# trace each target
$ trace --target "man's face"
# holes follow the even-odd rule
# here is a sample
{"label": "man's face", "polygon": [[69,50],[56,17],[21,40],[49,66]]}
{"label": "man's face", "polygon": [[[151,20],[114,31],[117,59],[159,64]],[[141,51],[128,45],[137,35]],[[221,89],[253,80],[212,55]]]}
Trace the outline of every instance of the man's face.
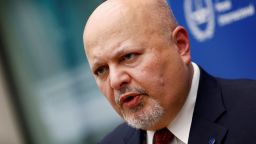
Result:
{"label": "man's face", "polygon": [[145,31],[141,33],[137,30],[132,33],[116,33],[105,38],[97,42],[97,44],[87,50],[88,59],[96,80],[96,82],[100,90],[106,97],[117,112],[134,127],[146,129],[154,129],[156,123],[160,122],[165,123],[174,117],[184,100],[184,92],[181,91],[187,87],[184,84],[187,80],[184,68],[184,64],[179,55],[176,45],[165,37],[157,33],[146,34]]}
{"label": "man's face", "polygon": [[104,24],[95,20],[91,22],[87,31],[86,48],[86,52],[89,63],[99,89],[108,100],[112,106],[128,123],[134,127],[143,129],[152,130],[161,128],[169,124],[174,118],[184,103],[190,86],[190,80],[188,67],[190,60],[185,61],[181,53],[182,49],[180,49],[172,32],[165,34],[159,30],[162,28],[157,24],[148,24],[147,17],[137,17],[133,14],[131,18],[124,19],[119,16],[115,16],[116,9],[114,15],[111,19],[107,18],[103,18]]}

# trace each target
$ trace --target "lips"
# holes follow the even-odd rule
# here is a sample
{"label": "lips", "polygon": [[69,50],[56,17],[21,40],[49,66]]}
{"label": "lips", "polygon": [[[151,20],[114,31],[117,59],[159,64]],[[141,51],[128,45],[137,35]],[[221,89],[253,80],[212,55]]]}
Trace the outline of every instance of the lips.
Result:
{"label": "lips", "polygon": [[120,105],[124,107],[131,108],[135,107],[140,104],[141,100],[141,95],[137,93],[128,93],[126,94],[121,96],[120,101]]}

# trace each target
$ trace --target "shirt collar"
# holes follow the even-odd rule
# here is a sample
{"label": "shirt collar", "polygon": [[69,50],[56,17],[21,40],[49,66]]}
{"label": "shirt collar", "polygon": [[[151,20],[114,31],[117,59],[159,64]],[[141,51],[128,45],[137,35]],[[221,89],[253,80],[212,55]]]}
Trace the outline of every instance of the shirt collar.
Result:
{"label": "shirt collar", "polygon": [[194,70],[191,88],[190,89],[187,99],[184,104],[182,108],[173,121],[169,124],[167,128],[180,140],[184,143],[187,144],[188,142],[189,134],[192,120],[194,109],[195,104],[197,95],[198,87],[199,83],[200,71],[198,67],[195,63],[192,63],[193,68]]}
{"label": "shirt collar", "polygon": [[[194,70],[193,75],[191,87],[187,98],[182,108],[175,118],[167,127],[175,136],[175,137],[181,141],[186,144],[188,143],[189,134],[192,120],[197,94],[199,82],[200,72],[199,68],[196,64],[192,62],[193,70]],[[155,131],[147,131],[147,140],[148,144],[151,144],[153,141],[153,136]]]}

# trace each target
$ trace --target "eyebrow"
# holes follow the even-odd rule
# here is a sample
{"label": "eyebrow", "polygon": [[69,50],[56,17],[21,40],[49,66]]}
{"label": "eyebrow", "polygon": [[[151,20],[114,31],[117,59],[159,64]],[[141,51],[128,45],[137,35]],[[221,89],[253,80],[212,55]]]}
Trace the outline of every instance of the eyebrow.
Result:
{"label": "eyebrow", "polygon": [[115,60],[116,57],[121,55],[126,52],[127,46],[121,46],[123,47],[119,48],[115,51],[113,51],[112,55],[111,53],[111,58],[114,58]]}
{"label": "eyebrow", "polygon": [[[130,44],[125,44],[118,47],[119,48],[114,49],[110,56],[110,60],[114,60],[118,58],[125,53],[130,51],[134,48],[130,48],[130,47],[139,47],[137,46],[133,46]],[[98,67],[104,65],[104,63],[100,62],[99,58],[100,59],[98,56],[94,56],[92,65],[92,69],[93,71]],[[131,49],[127,50],[129,48]]]}
{"label": "eyebrow", "polygon": [[119,56],[124,54],[125,53],[126,53],[130,51],[135,50],[133,49],[140,47],[138,45],[130,44],[124,44],[122,45],[121,45],[116,49],[112,52],[111,57],[113,59],[114,59]]}
{"label": "eyebrow", "polygon": [[93,72],[97,69],[96,68],[104,64],[98,61],[100,60],[95,60],[92,64],[92,68],[91,68]]}

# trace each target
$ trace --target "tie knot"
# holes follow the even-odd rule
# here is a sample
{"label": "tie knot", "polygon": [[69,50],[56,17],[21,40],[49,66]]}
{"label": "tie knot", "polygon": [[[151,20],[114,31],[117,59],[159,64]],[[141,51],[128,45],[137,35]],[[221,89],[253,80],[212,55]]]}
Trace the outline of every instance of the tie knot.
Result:
{"label": "tie knot", "polygon": [[162,128],[164,129],[157,130],[154,135],[153,140],[153,144],[170,144],[170,143],[174,137],[174,135],[166,128]]}

